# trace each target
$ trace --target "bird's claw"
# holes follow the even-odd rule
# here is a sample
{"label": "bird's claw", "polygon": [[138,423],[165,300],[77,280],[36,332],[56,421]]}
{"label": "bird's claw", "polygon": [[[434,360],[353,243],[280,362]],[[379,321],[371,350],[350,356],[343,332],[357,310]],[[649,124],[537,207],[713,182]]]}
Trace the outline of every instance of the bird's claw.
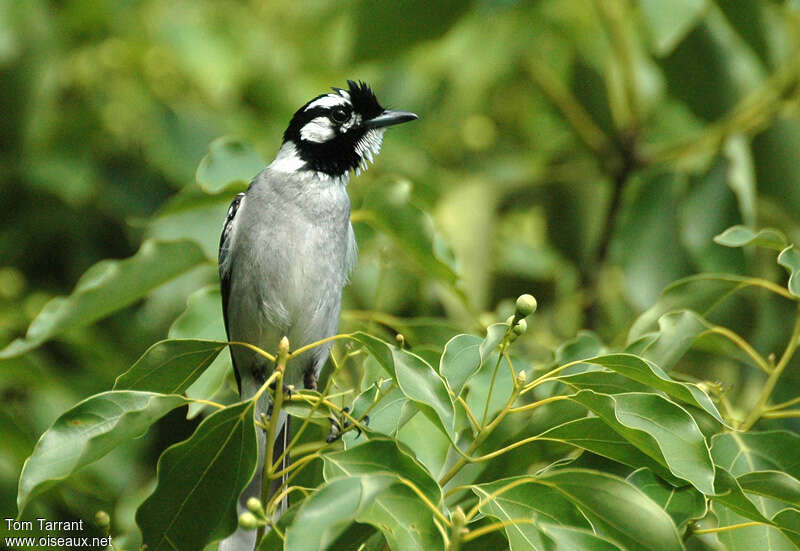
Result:
{"label": "bird's claw", "polygon": [[[325,442],[330,443],[340,439],[344,430],[350,427],[353,424],[345,417],[342,423],[341,421],[332,415],[329,419],[331,423],[331,430]],[[367,427],[369,423],[369,416],[365,415],[361,422]],[[356,425],[355,430],[357,431],[356,438],[360,437],[362,433],[360,426]],[[341,410],[345,413],[350,413],[350,408],[346,407]]]}

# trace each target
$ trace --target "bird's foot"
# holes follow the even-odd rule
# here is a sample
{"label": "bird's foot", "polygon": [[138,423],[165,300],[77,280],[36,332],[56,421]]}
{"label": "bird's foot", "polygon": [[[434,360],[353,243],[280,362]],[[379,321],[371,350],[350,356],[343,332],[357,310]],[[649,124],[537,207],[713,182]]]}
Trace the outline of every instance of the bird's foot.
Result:
{"label": "bird's foot", "polygon": [[317,376],[313,369],[311,370],[307,370],[304,374],[304,385],[305,389],[312,390],[317,390]]}
{"label": "bird's foot", "polygon": [[[331,425],[331,430],[325,441],[329,443],[336,441],[341,437],[345,429],[349,428],[352,424],[344,415],[342,421],[341,421],[335,417],[330,417]],[[369,416],[365,415],[361,421],[366,427],[369,423]],[[357,432],[356,438],[360,437],[362,433],[361,427],[357,425],[355,428]],[[344,407],[343,412],[347,413],[351,412],[349,407]]]}

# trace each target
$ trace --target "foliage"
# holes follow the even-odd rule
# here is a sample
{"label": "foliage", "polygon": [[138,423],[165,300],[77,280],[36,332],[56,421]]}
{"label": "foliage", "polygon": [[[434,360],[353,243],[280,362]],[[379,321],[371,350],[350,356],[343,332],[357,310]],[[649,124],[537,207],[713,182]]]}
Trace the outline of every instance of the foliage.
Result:
{"label": "foliage", "polygon": [[[277,392],[273,404],[296,418],[288,469],[267,450],[266,480],[288,474],[289,510],[277,520],[278,495],[239,519],[263,535],[259,549],[680,549],[800,549],[800,275],[800,164],[796,144],[800,136],[800,7],[797,2],[700,0],[667,3],[650,0],[548,0],[532,3],[411,2],[399,18],[388,1],[314,4],[153,2],[66,3],[57,10],[42,2],[0,4],[0,61],[4,78],[2,193],[14,216],[3,223],[0,318],[5,347],[0,351],[2,512],[13,517],[15,483],[19,518],[91,518],[98,509],[110,510],[116,549],[203,548],[236,528],[235,499],[255,471],[256,431],[276,428],[252,417],[254,401],[238,402],[230,371],[214,268],[219,229],[228,203],[270,156],[293,107],[352,75],[369,80],[389,103],[421,113],[420,123],[389,135],[378,165],[349,185],[361,262],[346,293],[340,334],[317,391]],[[531,315],[530,303],[512,298],[530,290],[542,307]],[[299,350],[263,351],[280,365]],[[342,439],[326,443],[332,417],[342,429]]]}

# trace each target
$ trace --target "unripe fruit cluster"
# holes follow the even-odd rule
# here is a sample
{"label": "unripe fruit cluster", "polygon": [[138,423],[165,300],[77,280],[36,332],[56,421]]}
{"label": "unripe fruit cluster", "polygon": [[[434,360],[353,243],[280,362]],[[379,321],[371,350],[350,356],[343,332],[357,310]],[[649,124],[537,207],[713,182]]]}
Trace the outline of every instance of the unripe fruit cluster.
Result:
{"label": "unripe fruit cluster", "polygon": [[537,310],[537,301],[531,294],[524,294],[519,296],[516,302],[516,306],[514,315],[508,318],[507,323],[512,327],[512,333],[510,336],[512,340],[523,334],[527,331],[527,322],[525,318],[529,316]]}
{"label": "unripe fruit cluster", "polygon": [[255,497],[250,497],[246,503],[247,511],[241,514],[238,519],[239,526],[248,530],[253,530],[266,524],[265,513],[261,500]]}

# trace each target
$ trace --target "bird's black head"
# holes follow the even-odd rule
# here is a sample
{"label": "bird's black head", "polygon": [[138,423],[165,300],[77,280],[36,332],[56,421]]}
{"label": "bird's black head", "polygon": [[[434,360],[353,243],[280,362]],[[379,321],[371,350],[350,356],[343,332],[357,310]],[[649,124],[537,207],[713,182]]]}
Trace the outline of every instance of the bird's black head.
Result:
{"label": "bird's black head", "polygon": [[291,142],[306,169],[324,173],[334,177],[342,176],[350,170],[365,169],[367,163],[379,152],[385,127],[419,118],[414,113],[386,110],[381,106],[372,90],[363,82],[348,81],[349,90],[333,88],[334,92],[316,97],[296,112],[284,134],[284,143]]}

